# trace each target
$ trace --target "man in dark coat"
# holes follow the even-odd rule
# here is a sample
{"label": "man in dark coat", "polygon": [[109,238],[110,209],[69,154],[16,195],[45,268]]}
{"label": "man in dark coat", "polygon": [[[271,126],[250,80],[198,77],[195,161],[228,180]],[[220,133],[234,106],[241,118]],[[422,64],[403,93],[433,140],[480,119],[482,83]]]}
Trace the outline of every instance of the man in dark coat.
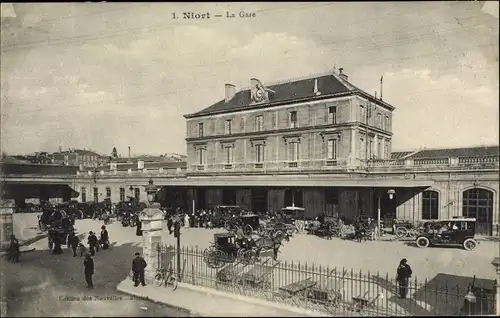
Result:
{"label": "man in dark coat", "polygon": [[137,287],[140,282],[142,286],[145,286],[144,273],[147,266],[147,264],[143,257],[141,257],[139,252],[136,252],[132,263],[132,267],[134,286]]}
{"label": "man in dark coat", "polygon": [[90,254],[86,252],[85,256],[84,263],[83,261],[85,279],[87,284],[87,288],[94,288],[93,284],[92,277],[94,273],[94,262]]}
{"label": "man in dark coat", "polygon": [[399,287],[399,297],[402,299],[406,298],[408,292],[409,280],[412,274],[412,272],[411,268],[407,263],[407,258],[406,260],[405,258],[401,260],[399,265],[397,269],[397,275],[396,279],[398,283]]}
{"label": "man in dark coat", "polygon": [[143,235],[142,226],[142,221],[141,223],[140,221],[136,223],[136,236],[141,236]]}
{"label": "man in dark coat", "polygon": [[90,256],[94,256],[97,249],[98,252],[98,242],[97,238],[93,232],[91,231],[89,231],[88,243],[90,252]]}
{"label": "man in dark coat", "polygon": [[12,234],[10,239],[9,254],[9,260],[13,262],[19,262],[20,250],[19,242],[18,242],[17,238],[13,235]]}
{"label": "man in dark coat", "polygon": [[172,234],[172,227],[174,222],[173,221],[173,216],[169,216],[167,220],[167,225],[169,233],[170,234]]}
{"label": "man in dark coat", "polygon": [[78,238],[78,236],[76,236],[74,232],[72,232],[68,240],[68,244],[71,248],[73,252],[73,257],[76,257],[77,255],[77,248],[80,241]]}
{"label": "man in dark coat", "polygon": [[100,238],[103,251],[104,250],[108,249],[109,245],[109,237],[108,232],[105,226],[103,225],[101,228],[101,233]]}

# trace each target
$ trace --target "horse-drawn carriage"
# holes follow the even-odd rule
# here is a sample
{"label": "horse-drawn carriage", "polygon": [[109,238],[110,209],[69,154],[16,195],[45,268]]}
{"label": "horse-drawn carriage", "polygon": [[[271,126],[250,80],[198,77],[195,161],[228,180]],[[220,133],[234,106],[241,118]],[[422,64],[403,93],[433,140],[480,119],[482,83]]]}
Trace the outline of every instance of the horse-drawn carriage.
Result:
{"label": "horse-drawn carriage", "polygon": [[261,225],[259,216],[255,214],[245,214],[243,215],[238,215],[232,216],[226,220],[224,224],[224,228],[229,232],[237,232],[238,228],[242,228],[245,235],[251,235],[255,231],[259,231]]}
{"label": "horse-drawn carriage", "polygon": [[253,264],[259,261],[262,252],[272,249],[276,249],[281,245],[283,240],[289,241],[289,236],[285,233],[280,232],[275,237],[267,236],[261,236],[257,234],[253,234],[249,236],[238,236],[238,234],[229,232],[227,233],[218,233],[214,234],[214,241],[210,247],[204,250],[203,257],[208,266],[212,268],[219,268],[228,263],[232,263]]}

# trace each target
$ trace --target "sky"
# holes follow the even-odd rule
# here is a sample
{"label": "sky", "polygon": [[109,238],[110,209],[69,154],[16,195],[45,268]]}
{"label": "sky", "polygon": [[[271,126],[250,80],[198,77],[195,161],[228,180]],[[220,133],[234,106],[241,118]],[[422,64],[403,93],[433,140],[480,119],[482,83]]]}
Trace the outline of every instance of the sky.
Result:
{"label": "sky", "polygon": [[[265,84],[327,72],[342,67],[352,83],[371,94],[380,90],[380,76],[384,78],[383,99],[396,107],[393,122],[393,150],[464,147],[480,145],[499,145],[499,64],[498,3],[447,1],[442,2],[256,3],[17,3],[10,6],[2,3],[1,52],[1,150],[13,155],[70,148],[90,149],[109,155],[114,147],[126,157],[129,145],[133,154],[185,153],[186,122],[182,115],[201,110],[224,98],[224,83],[233,83],[239,88],[248,87],[253,76]],[[210,19],[195,20],[173,19],[173,12],[179,17],[184,12],[211,13]],[[255,13],[255,18],[213,18],[214,13],[225,15],[225,11]]]}

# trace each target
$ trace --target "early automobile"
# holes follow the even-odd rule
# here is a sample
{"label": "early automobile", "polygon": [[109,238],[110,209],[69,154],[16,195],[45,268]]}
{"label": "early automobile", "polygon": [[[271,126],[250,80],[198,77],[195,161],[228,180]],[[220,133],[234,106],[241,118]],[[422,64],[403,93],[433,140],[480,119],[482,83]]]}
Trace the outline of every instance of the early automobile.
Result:
{"label": "early automobile", "polygon": [[423,231],[417,236],[416,241],[417,247],[424,248],[431,246],[461,246],[468,251],[472,251],[477,247],[478,243],[475,239],[475,234],[476,218],[453,218],[451,219],[443,219],[427,221],[423,224]]}

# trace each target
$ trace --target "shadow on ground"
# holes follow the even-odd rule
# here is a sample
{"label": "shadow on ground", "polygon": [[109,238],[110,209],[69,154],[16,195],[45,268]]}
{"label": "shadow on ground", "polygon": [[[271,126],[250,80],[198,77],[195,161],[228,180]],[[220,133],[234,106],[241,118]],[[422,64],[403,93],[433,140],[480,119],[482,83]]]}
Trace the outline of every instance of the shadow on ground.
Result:
{"label": "shadow on ground", "polygon": [[[92,306],[88,306],[82,301],[67,301],[62,299],[70,297],[81,299],[85,296],[96,296],[112,298],[118,298],[117,284],[125,278],[130,270],[132,260],[134,253],[143,250],[138,244],[129,243],[118,246],[116,242],[112,242],[110,249],[98,252],[94,258],[95,265],[94,290],[87,290],[83,272],[83,257],[73,257],[72,251],[64,246],[62,255],[54,255],[48,250],[37,250],[33,252],[23,254],[19,263],[10,263],[2,259],[1,279],[2,283],[1,296],[6,298],[9,316],[45,316],[102,315],[107,310],[119,310],[116,315],[135,316],[135,311],[140,310],[137,303],[131,300],[127,301],[93,301]],[[102,310],[99,314],[90,308],[97,306]],[[113,311],[108,315],[115,315]]]}

